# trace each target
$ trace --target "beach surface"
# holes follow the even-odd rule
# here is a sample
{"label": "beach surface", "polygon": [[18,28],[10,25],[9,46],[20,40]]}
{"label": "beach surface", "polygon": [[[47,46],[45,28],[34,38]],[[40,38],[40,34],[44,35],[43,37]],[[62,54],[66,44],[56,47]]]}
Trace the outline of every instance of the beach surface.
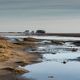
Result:
{"label": "beach surface", "polygon": [[13,44],[13,43],[8,41],[4,38],[0,38],[0,80],[18,80],[16,77],[17,74],[22,74],[26,72],[30,72],[27,70],[26,70],[21,67],[22,66],[35,63],[36,61],[37,63],[37,61],[40,56],[39,55],[35,53],[35,55],[33,54],[31,54],[26,51],[23,50],[26,48],[27,46],[27,48],[34,45],[34,44],[25,43],[25,46],[23,43],[17,44]]}

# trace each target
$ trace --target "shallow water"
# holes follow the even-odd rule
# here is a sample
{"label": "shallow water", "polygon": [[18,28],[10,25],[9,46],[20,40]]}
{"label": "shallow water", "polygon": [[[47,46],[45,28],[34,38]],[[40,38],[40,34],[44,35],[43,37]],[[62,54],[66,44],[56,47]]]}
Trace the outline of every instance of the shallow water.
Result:
{"label": "shallow water", "polygon": [[47,54],[42,54],[43,58],[43,62],[39,63],[26,66],[24,68],[29,70],[30,72],[23,75],[22,76],[22,77],[29,78],[31,80],[80,80],[80,59],[76,59],[79,57],[80,57],[80,50],[79,50],[75,52],[69,51],[66,50],[66,51],[63,49],[58,49],[56,54],[52,54],[48,53],[50,54],[45,53]]}
{"label": "shallow water", "polygon": [[78,41],[79,40],[80,42],[80,37],[69,37],[57,36],[39,36],[33,35],[29,36],[31,35],[27,36],[22,36],[24,35],[20,36],[4,36],[10,38],[15,38],[19,39],[22,38],[26,38],[30,37],[43,40],[47,39],[48,40],[58,40],[67,41],[71,41],[69,40],[73,41],[77,40]]}

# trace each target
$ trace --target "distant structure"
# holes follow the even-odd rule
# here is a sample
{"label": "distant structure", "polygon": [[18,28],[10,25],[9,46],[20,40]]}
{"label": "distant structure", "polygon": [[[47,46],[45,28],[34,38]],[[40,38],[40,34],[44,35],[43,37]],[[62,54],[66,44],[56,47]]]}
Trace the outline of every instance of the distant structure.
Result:
{"label": "distant structure", "polygon": [[41,35],[46,33],[46,31],[44,30],[38,30],[34,31],[26,30],[22,33],[24,33],[24,35]]}
{"label": "distant structure", "polygon": [[39,35],[47,33],[43,30],[36,30],[36,34]]}
{"label": "distant structure", "polygon": [[31,35],[34,35],[36,33],[33,31],[31,31]]}
{"label": "distant structure", "polygon": [[44,35],[46,33],[45,30],[37,30],[35,31],[31,30],[33,31],[27,30],[23,31],[25,32],[0,32],[0,36],[22,36],[35,35]]}
{"label": "distant structure", "polygon": [[30,33],[30,31],[29,30],[25,30],[24,33],[24,35],[29,35]]}

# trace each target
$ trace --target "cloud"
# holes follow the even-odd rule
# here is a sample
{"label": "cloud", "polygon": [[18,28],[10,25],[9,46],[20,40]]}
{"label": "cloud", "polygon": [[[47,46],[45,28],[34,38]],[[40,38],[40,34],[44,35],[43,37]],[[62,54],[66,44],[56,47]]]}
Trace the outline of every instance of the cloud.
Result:
{"label": "cloud", "polygon": [[0,10],[7,10],[5,9],[9,10],[14,9],[12,10],[16,9],[18,10],[19,9],[80,9],[80,0],[0,0]]}

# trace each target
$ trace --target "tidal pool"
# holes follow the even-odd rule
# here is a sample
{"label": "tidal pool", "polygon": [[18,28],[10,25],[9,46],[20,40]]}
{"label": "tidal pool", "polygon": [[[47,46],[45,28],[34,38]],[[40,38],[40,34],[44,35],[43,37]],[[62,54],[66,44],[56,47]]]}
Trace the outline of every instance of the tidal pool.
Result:
{"label": "tidal pool", "polygon": [[[23,75],[21,76],[27,78],[31,80],[80,80],[80,62],[74,59],[77,59],[77,57],[80,57],[80,53],[78,52],[72,53],[74,52],[65,52],[67,53],[63,53],[51,54],[42,54],[43,58],[43,62],[39,63],[26,66],[24,68],[29,70],[30,72]],[[66,62],[64,65],[63,61],[67,61]]]}

